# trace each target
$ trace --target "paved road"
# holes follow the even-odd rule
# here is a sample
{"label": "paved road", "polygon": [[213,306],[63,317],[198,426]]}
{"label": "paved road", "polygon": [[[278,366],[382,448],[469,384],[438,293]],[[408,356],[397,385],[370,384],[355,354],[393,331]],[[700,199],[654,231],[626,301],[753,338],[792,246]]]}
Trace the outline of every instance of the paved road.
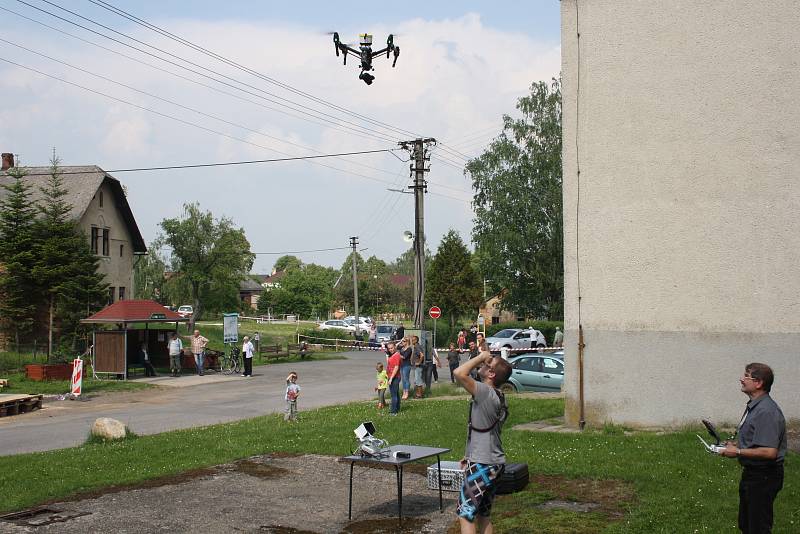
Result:
{"label": "paved road", "polygon": [[[86,440],[92,422],[98,417],[110,417],[120,420],[140,436],[177,429],[202,426],[282,412],[284,408],[283,394],[285,387],[285,378],[291,369],[298,371],[302,394],[299,406],[301,410],[339,403],[372,398],[375,379],[374,363],[383,359],[382,352],[365,351],[343,353],[348,359],[279,364],[255,367],[253,378],[232,377],[210,373],[203,377],[184,376],[179,378],[159,377],[155,381],[163,387],[143,391],[111,393],[99,396],[86,402],[72,401],[46,402],[42,410],[17,416],[0,418],[0,456],[57,449],[79,445]],[[166,387],[163,383],[174,383],[177,387]]]}

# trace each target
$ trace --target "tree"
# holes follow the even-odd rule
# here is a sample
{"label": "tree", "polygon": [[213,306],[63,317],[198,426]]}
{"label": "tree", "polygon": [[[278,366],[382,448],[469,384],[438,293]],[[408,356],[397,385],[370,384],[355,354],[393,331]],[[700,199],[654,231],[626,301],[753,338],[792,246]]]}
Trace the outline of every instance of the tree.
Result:
{"label": "tree", "polygon": [[242,228],[234,228],[232,221],[224,217],[216,221],[210,211],[202,212],[198,203],[184,204],[184,212],[181,218],[163,219],[160,225],[164,232],[163,241],[172,248],[171,263],[177,277],[184,279],[189,285],[193,307],[190,329],[194,327],[195,322],[203,316],[204,302],[208,297],[219,301],[218,291],[238,294],[238,283],[247,277],[255,258]]}
{"label": "tree", "polygon": [[426,276],[427,299],[429,303],[437,305],[449,319],[451,329],[455,326],[456,320],[465,315],[475,315],[482,300],[482,281],[471,265],[471,255],[461,237],[456,231],[451,229],[442,239],[436,253],[431,262]]}
{"label": "tree", "polygon": [[303,317],[312,317],[318,315],[325,317],[327,313],[333,306],[333,285],[338,275],[336,270],[314,264],[304,264],[297,268],[289,268],[280,281],[280,286],[264,292],[258,303],[260,313],[266,313],[271,306],[274,314],[294,314]]}
{"label": "tree", "polygon": [[46,303],[48,314],[48,355],[53,355],[53,336],[56,319],[61,323],[62,338],[65,333],[72,335],[73,348],[79,328],[79,319],[98,309],[107,296],[107,287],[98,271],[98,259],[91,251],[87,237],[78,229],[76,222],[68,218],[72,208],[65,200],[66,193],[60,171],[58,158],[54,155],[51,160],[50,175],[46,186],[41,188],[42,199],[38,207],[41,216],[35,223],[35,260],[32,271],[40,291]]}
{"label": "tree", "polygon": [[36,210],[31,201],[31,188],[24,181],[27,172],[15,166],[7,172],[15,180],[9,185],[3,185],[9,195],[0,205],[0,315],[3,319],[2,325],[4,330],[13,334],[17,352],[19,352],[20,336],[30,331],[34,323],[36,312],[36,284],[32,272],[34,264],[34,235]]}
{"label": "tree", "polygon": [[294,268],[298,268],[302,265],[302,261],[295,256],[291,255],[284,255],[277,259],[274,265],[273,269],[277,272],[286,271]]}
{"label": "tree", "polygon": [[560,79],[553,79],[552,83],[540,82],[532,84],[530,95],[519,99],[517,106],[523,117],[516,119],[504,115],[504,131],[483,154],[466,165],[466,170],[472,177],[475,194],[473,204],[475,215],[472,238],[481,261],[481,270],[492,282],[493,287],[507,289],[501,305],[522,314],[559,319],[563,317],[563,246],[561,142],[561,92]]}
{"label": "tree", "polygon": [[361,255],[357,252],[351,252],[343,263],[338,272],[341,276],[335,289],[335,295],[336,303],[348,309],[354,310],[353,266],[353,254],[355,254],[357,274],[358,274],[358,285],[359,295],[361,295],[365,288],[365,278],[362,276],[365,268],[365,262]]}
{"label": "tree", "polygon": [[156,239],[148,245],[148,255],[138,257],[134,266],[134,283],[135,293],[134,298],[139,299],[149,299],[156,300],[162,303],[169,303],[165,298],[164,292],[166,265],[166,261],[160,251],[163,244],[160,239]]}

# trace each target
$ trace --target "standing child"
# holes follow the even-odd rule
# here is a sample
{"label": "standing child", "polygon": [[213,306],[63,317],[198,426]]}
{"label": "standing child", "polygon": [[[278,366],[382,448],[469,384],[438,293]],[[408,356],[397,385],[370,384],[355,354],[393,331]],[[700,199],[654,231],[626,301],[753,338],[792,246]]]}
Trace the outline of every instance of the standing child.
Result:
{"label": "standing child", "polygon": [[378,362],[376,365],[377,377],[376,376],[377,383],[375,390],[378,394],[378,403],[377,407],[380,409],[385,407],[385,396],[386,390],[388,386],[388,375],[382,363]]}
{"label": "standing child", "polygon": [[296,384],[298,376],[297,373],[293,371],[287,376],[286,381],[287,386],[285,395],[286,407],[284,421],[297,421],[297,400],[300,394],[300,386]]}

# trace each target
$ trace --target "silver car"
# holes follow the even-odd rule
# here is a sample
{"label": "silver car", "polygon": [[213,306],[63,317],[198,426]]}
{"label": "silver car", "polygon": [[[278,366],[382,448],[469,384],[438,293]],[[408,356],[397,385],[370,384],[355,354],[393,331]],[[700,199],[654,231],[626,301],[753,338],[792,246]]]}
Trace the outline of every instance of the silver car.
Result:
{"label": "silver car", "polygon": [[487,343],[490,351],[497,352],[504,348],[509,349],[528,349],[546,346],[546,342],[542,333],[535,329],[504,329],[485,339]]}
{"label": "silver car", "polygon": [[563,355],[560,356],[534,353],[526,353],[508,360],[512,368],[512,373],[507,383],[502,385],[501,389],[505,391],[534,391],[557,392],[561,390],[564,376],[564,364]]}
{"label": "silver car", "polygon": [[396,331],[396,326],[389,324],[381,324],[376,326],[376,341],[379,343],[384,343],[392,340]]}

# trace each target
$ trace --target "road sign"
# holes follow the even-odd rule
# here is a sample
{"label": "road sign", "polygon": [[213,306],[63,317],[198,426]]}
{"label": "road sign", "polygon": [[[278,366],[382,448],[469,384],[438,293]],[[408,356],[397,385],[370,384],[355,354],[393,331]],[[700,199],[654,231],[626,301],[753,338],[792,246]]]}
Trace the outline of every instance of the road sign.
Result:
{"label": "road sign", "polygon": [[81,395],[82,386],[83,366],[83,361],[80,359],[74,359],[73,362],[73,370],[71,382],[71,393],[76,396]]}
{"label": "road sign", "polygon": [[441,317],[442,313],[441,309],[437,306],[432,306],[429,311],[429,316],[434,319]]}

